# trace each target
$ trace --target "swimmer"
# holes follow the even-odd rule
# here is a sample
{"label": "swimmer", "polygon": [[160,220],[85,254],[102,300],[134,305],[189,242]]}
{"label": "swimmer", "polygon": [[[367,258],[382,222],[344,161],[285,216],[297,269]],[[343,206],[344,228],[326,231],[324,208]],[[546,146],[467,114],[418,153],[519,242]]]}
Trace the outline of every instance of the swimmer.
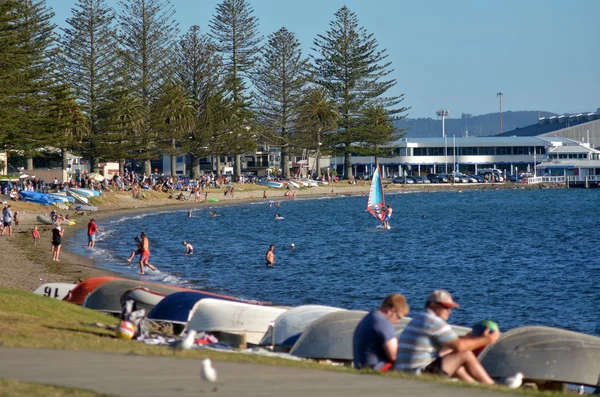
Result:
{"label": "swimmer", "polygon": [[275,262],[274,253],[274,245],[270,245],[269,249],[266,255],[266,266],[271,267],[273,266]]}
{"label": "swimmer", "polygon": [[280,215],[281,214],[276,214],[275,217],[276,220],[282,220],[285,218]]}
{"label": "swimmer", "polygon": [[217,213],[215,212],[209,212],[209,215],[212,217],[217,217]]}
{"label": "swimmer", "polygon": [[191,218],[192,216],[192,210],[190,209],[187,214],[188,214],[188,217]]}
{"label": "swimmer", "polygon": [[189,243],[185,241],[182,242],[182,243],[186,248],[186,250],[185,255],[189,255],[193,254],[194,249],[192,245]]}
{"label": "swimmer", "polygon": [[293,243],[291,243],[290,247],[292,250],[295,249],[295,244]]}

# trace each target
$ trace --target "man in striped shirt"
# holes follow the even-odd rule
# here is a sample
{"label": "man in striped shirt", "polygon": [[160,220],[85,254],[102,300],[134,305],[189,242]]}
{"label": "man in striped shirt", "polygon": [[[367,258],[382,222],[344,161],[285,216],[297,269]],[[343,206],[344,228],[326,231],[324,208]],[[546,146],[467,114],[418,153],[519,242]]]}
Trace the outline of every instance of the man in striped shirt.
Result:
{"label": "man in striped shirt", "polygon": [[396,369],[413,374],[427,373],[455,377],[470,383],[495,384],[474,354],[473,350],[496,342],[500,333],[496,332],[490,333],[488,328],[481,337],[468,336],[458,337],[451,327],[447,322],[453,308],[460,307],[453,300],[449,292],[445,290],[435,290],[427,299],[425,311],[416,315],[399,337]]}

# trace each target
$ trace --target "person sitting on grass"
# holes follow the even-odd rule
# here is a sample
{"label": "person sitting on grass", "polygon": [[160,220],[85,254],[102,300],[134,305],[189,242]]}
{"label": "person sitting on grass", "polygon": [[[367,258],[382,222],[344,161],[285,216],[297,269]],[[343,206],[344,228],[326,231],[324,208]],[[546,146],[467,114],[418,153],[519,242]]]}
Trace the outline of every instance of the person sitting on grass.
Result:
{"label": "person sitting on grass", "polygon": [[353,353],[354,359],[353,364],[356,369],[362,369],[369,368],[378,371],[385,372],[393,368],[396,361],[398,343],[393,325],[397,323],[410,312],[410,308],[402,294],[393,294],[386,297],[378,310],[373,311],[368,314],[360,321],[355,330],[353,337]]}
{"label": "person sitting on grass", "polygon": [[473,353],[473,350],[496,342],[500,335],[500,331],[491,333],[486,329],[482,336],[476,337],[469,335],[458,337],[447,321],[453,309],[460,307],[453,300],[449,292],[445,290],[435,290],[427,299],[424,312],[418,313],[406,327],[398,339],[398,354],[396,368],[401,371],[414,374],[425,373],[458,378],[469,383],[480,383],[490,385],[495,383]]}

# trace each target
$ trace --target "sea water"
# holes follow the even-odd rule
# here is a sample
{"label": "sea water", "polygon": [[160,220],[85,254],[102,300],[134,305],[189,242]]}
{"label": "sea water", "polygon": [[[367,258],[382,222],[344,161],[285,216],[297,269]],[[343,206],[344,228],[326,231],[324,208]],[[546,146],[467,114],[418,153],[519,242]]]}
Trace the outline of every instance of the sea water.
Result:
{"label": "sea water", "polygon": [[[95,250],[87,250],[85,230],[68,240],[66,246],[94,259],[99,267],[146,280],[195,288],[283,305],[318,304],[365,310],[376,309],[386,295],[399,291],[406,296],[413,313],[423,308],[426,298],[433,289],[448,289],[462,307],[451,314],[451,323],[469,326],[483,319],[495,320],[503,330],[526,325],[545,325],[600,335],[600,290],[598,286],[600,261],[598,224],[600,220],[599,190],[572,189],[568,190],[531,190],[511,190],[386,194],[386,203],[394,207],[390,230],[383,229],[378,221],[366,211],[367,196],[331,196],[309,199],[282,199],[280,208],[268,200],[238,205],[194,209],[190,219],[186,210],[155,211],[101,222]],[[130,264],[125,260],[135,248],[134,239],[142,230],[148,235],[151,249],[150,263],[158,267],[160,272],[139,276],[138,257]],[[270,244],[275,246],[275,267],[265,267],[265,255]],[[183,239],[195,247],[193,255],[186,256]],[[208,211],[216,211],[219,217],[210,217]],[[285,220],[275,220],[275,213],[281,214]]]}

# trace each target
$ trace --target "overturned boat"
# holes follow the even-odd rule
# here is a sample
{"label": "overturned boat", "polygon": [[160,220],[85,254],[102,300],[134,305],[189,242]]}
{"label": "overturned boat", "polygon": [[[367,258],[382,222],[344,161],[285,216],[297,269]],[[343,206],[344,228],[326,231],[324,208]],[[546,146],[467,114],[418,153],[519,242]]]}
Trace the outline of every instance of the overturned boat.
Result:
{"label": "overturned boat", "polygon": [[278,316],[261,341],[259,345],[270,346],[275,350],[282,351],[286,351],[290,349],[304,331],[307,328],[316,320],[330,313],[345,310],[340,308],[318,305],[302,305],[288,310]]}
{"label": "overturned boat", "polygon": [[600,338],[598,337],[561,329],[541,326],[528,326],[512,329],[503,334],[495,344],[485,348],[478,357],[480,361],[492,378],[505,378],[513,375],[518,372],[523,373],[525,379],[540,384],[547,382],[594,386],[598,384],[600,372]]}
{"label": "overturned boat", "polygon": [[195,305],[189,321],[187,325],[187,330],[206,331],[206,332],[217,331],[235,334],[245,334],[246,342],[250,344],[259,344],[271,324],[279,315],[287,310],[287,308],[276,307],[272,306],[265,306],[207,298],[198,301]]}

